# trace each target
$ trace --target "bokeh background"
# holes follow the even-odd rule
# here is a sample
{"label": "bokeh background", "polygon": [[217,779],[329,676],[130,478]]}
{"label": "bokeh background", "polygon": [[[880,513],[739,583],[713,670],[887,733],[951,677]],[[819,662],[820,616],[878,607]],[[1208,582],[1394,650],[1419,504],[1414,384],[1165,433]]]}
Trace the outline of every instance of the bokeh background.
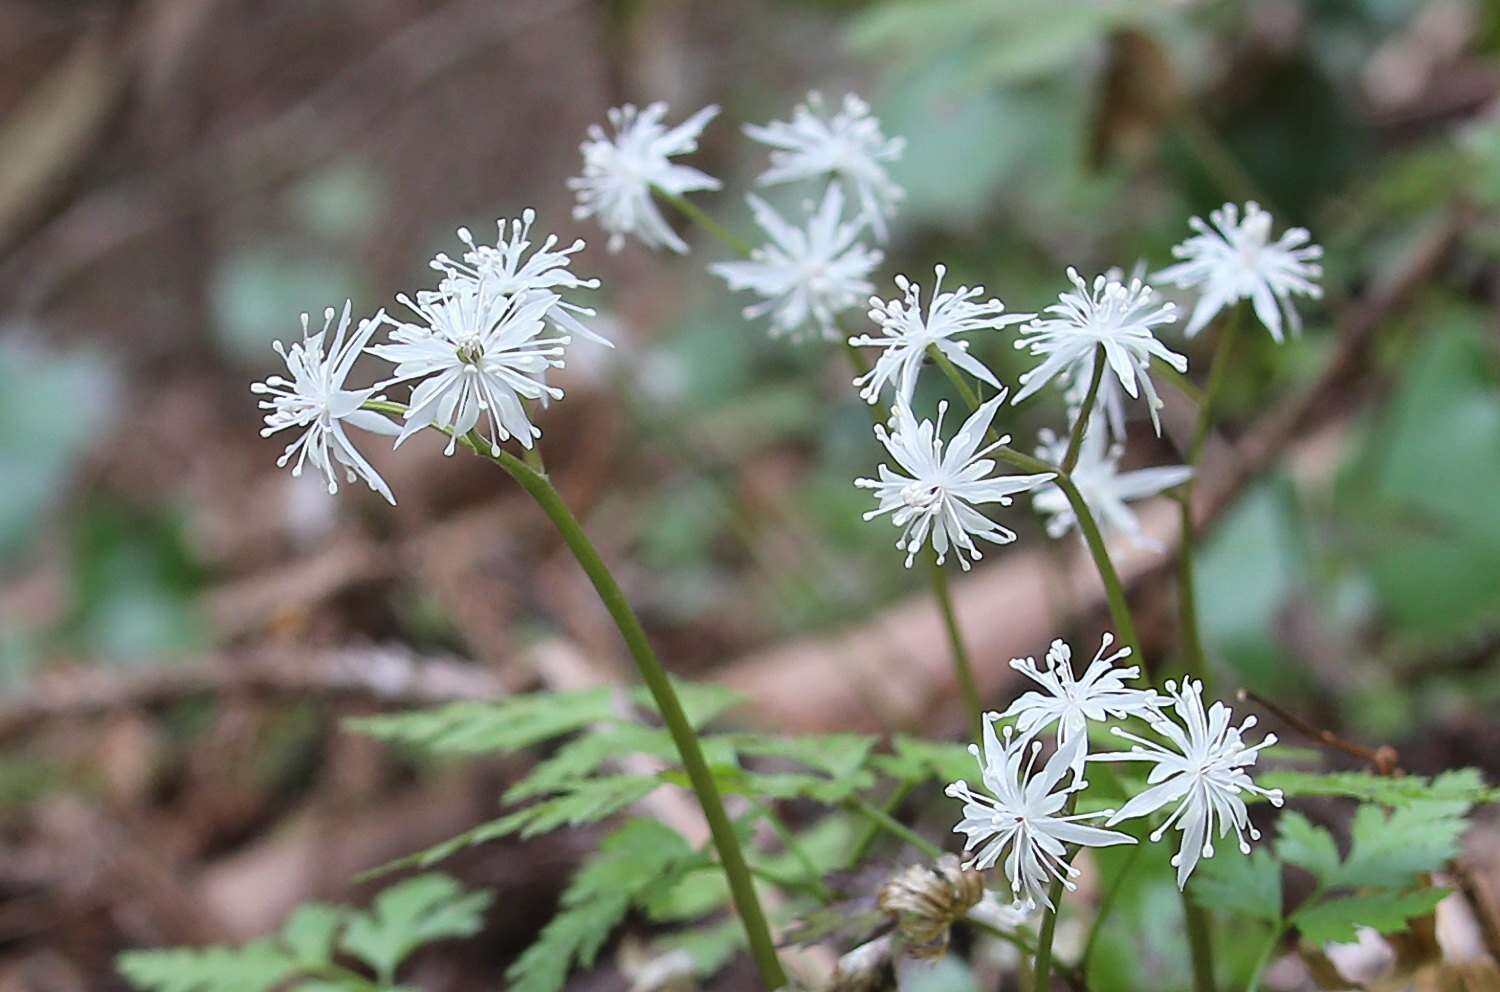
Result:
{"label": "bokeh background", "polygon": [[[623,681],[629,673],[608,620],[538,512],[493,468],[419,439],[397,456],[363,445],[401,499],[394,510],[359,486],[327,500],[319,482],[278,471],[247,384],[274,369],[270,341],[297,334],[297,315],[350,299],[362,314],[432,281],[425,261],[464,223],[478,233],[532,205],[542,228],[599,242],[579,258],[618,350],[575,345],[561,381],[570,395],[541,416],[548,465],[611,561],[675,672],[731,682],[751,699],[743,720],[807,730],[962,727],[935,615],[856,488],[880,455],[837,347],[770,340],[704,267],[726,251],[692,230],[690,257],[604,251],[596,230],[572,220],[567,189],[584,129],[618,102],[669,100],[674,121],[711,101],[724,107],[693,162],[726,182],[696,202],[750,237],[743,197],[766,158],[738,126],[784,116],[810,90],[862,93],[908,151],[893,173],[908,192],[879,281],[941,262],[1023,310],[1038,310],[1064,288],[1062,269],[1165,264],[1188,219],[1227,200],[1257,199],[1326,246],[1328,301],[1304,306],[1306,334],[1279,347],[1262,333],[1243,335],[1203,474],[1214,518],[1197,560],[1198,597],[1217,673],[1355,740],[1393,745],[1417,772],[1473,764],[1500,778],[1500,223],[1500,11],[1487,0],[742,2],[527,0],[3,0],[0,25],[0,990],[117,990],[110,957],[122,948],[240,939],[268,930],[301,899],[360,897],[357,873],[480,822],[518,767],[491,762],[422,766],[338,727],[342,717],[431,700]],[[1023,537],[957,584],[962,617],[992,702],[1013,692],[1007,657],[1041,651],[1054,633],[1094,638],[1105,618],[1071,541],[1053,545],[1021,505],[1008,515]],[[499,894],[483,938],[425,953],[413,980],[423,988],[484,989],[534,936],[590,835],[468,851],[450,870]],[[1171,571],[1152,553],[1126,550],[1147,652],[1168,669],[1176,651]],[[1166,437],[1136,430],[1129,465],[1175,463],[1191,408],[1167,386]],[[1008,427],[1023,448],[1062,415],[1054,398],[1016,409]],[[1496,823],[1481,816],[1468,848],[1492,876],[1500,860]],[[623,988],[629,939],[576,987]],[[1011,383],[1024,361],[999,334],[981,353]],[[1179,346],[1203,375],[1210,340]],[[1169,547],[1171,510],[1146,510]]]}

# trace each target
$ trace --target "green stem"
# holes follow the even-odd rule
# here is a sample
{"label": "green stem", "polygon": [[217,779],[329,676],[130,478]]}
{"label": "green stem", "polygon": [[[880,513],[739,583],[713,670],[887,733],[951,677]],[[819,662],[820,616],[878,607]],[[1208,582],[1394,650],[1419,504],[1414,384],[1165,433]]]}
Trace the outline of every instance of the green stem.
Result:
{"label": "green stem", "polygon": [[881,829],[907,842],[934,860],[942,856],[942,849],[876,806],[861,798],[854,798],[847,804],[850,809],[863,815]]}
{"label": "green stem", "polygon": [[[496,463],[524,489],[550,519],[588,577],[624,639],[676,747],[706,820],[763,984],[772,991],[787,984],[787,978],[776,955],[774,942],[744,855],[697,736],[685,712],[668,675],[652,648],[643,627],[592,542],[547,477],[504,450],[493,454],[487,442],[470,435],[458,439],[469,450]],[[400,417],[407,411],[401,403],[367,402],[364,407]]]}
{"label": "green stem", "polygon": [[761,803],[752,801],[752,805],[756,812],[771,828],[787,851],[792,855],[804,872],[805,880],[803,887],[808,889],[824,904],[832,903],[832,896],[822,882],[821,875],[816,865],[792,832],[769,807]]}
{"label": "green stem", "polygon": [[1213,404],[1221,389],[1229,368],[1231,355],[1240,323],[1241,306],[1236,306],[1228,316],[1211,360],[1210,371],[1199,405],[1194,432],[1188,452],[1189,464],[1196,466],[1201,458],[1202,451],[1212,426],[1212,412]]}
{"label": "green stem", "polygon": [[1246,992],[1258,992],[1262,975],[1272,956],[1279,945],[1286,931],[1286,926],[1283,922],[1275,927],[1257,957],[1246,987]]}
{"label": "green stem", "polygon": [[1049,890],[1049,899],[1053,907],[1045,909],[1037,945],[1033,972],[1035,992],[1049,992],[1052,967],[1052,953],[1057,917],[1057,907],[1064,891],[1063,881],[1060,877],[1054,881]]}
{"label": "green stem", "polygon": [[[846,862],[847,866],[851,868],[863,862],[873,844],[883,831],[880,823],[872,820],[866,826],[863,832],[856,841]],[[888,817],[894,818],[894,814],[914,789],[914,783],[902,783],[896,787],[880,808]]]}
{"label": "green stem", "polygon": [[[1103,584],[1115,633],[1123,644],[1131,649],[1133,657],[1140,659],[1142,654],[1122,582],[1113,564],[1099,528],[1090,509],[1068,473],[1043,461],[1006,446],[994,449],[995,456],[1028,473],[1056,473],[1055,483],[1068,501]],[[935,349],[928,352],[952,383],[972,410],[979,406],[979,399],[958,369]],[[999,440],[999,434],[992,427],[989,436],[991,441]]]}
{"label": "green stem", "polygon": [[1086,969],[1099,936],[1123,889],[1125,881],[1138,862],[1140,854],[1144,848],[1144,844],[1138,843],[1131,846],[1125,861],[1101,899],[1088,933],[1080,960],[1080,966]]}
{"label": "green stem", "polygon": [[751,245],[721,225],[706,212],[684,197],[667,191],[659,187],[653,186],[652,191],[660,199],[670,204],[683,215],[734,252],[748,258],[753,250]]}
{"label": "green stem", "polygon": [[[967,713],[973,740],[981,739],[983,710],[969,657],[953,606],[946,573],[934,556],[932,560],[930,577],[933,592],[943,618],[950,645],[957,685]],[[848,335],[842,335],[845,339],[845,352],[849,362],[857,377],[869,370],[858,348],[847,341]],[[872,418],[878,425],[878,415],[872,406],[870,412]],[[935,348],[930,352],[946,361]]]}
{"label": "green stem", "polygon": [[1090,382],[1072,428],[1067,449],[1059,468],[1064,474],[1070,474],[1076,467],[1083,439],[1088,426],[1107,361],[1103,344],[1096,346]]}
{"label": "green stem", "polygon": [[946,572],[934,557],[931,561],[932,587],[941,611],[949,642],[960,695],[968,714],[972,739],[976,741],[982,739],[983,709],[979,692],[953,604]]}
{"label": "green stem", "polygon": [[1194,992],[1214,992],[1215,986],[1211,929],[1207,910],[1192,902],[1185,890],[1181,893],[1192,966]]}
{"label": "green stem", "polygon": [[[1177,575],[1180,636],[1185,671],[1206,683],[1208,675],[1207,659],[1198,618],[1194,569],[1196,538],[1192,502],[1196,479],[1190,479],[1182,488],[1178,498],[1180,506],[1180,536],[1177,554]],[[1196,471],[1213,424],[1213,404],[1225,381],[1236,334],[1240,323],[1241,306],[1230,312],[1215,348],[1208,377],[1199,406],[1188,450],[1188,462]]]}

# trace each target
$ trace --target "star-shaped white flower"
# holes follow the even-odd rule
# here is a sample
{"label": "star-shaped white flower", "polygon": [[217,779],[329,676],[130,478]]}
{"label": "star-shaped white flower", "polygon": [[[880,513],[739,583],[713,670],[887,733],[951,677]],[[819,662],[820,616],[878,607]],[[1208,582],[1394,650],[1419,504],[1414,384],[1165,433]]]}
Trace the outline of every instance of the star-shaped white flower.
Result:
{"label": "star-shaped white flower", "polygon": [[870,371],[854,380],[854,385],[861,387],[859,395],[873,406],[887,383],[893,384],[898,402],[909,402],[914,394],[917,378],[930,345],[955,365],[999,390],[1002,385],[987,367],[968,353],[968,342],[954,340],[956,335],[983,329],[996,330],[1031,319],[1035,314],[1004,314],[1004,304],[998,299],[976,302],[986,292],[982,286],[962,287],[946,293],[941,290],[946,267],[938,264],[934,269],[936,280],[926,314],[920,305],[920,286],[900,274],[894,278],[903,298],[886,301],[872,296],[868,315],[880,328],[881,336],[861,335],[849,338],[849,345],[882,349]]}
{"label": "star-shaped white flower", "polygon": [[1068,890],[1075,889],[1079,870],[1068,863],[1067,845],[1097,847],[1136,843],[1135,837],[1115,831],[1087,826],[1080,821],[1114,816],[1114,810],[1068,815],[1064,810],[1070,796],[1088,784],[1075,774],[1068,786],[1058,788],[1063,779],[1077,764],[1083,744],[1081,738],[1058,750],[1037,772],[1035,766],[1042,743],[1026,738],[1013,739],[1011,728],[1005,728],[1003,741],[997,738],[992,725],[998,714],[985,714],[983,754],[973,745],[969,748],[979,761],[984,788],[989,794],[975,793],[965,781],[953,782],[945,793],[964,802],[963,817],[953,832],[966,834],[965,853],[980,849],[963,867],[984,871],[992,868],[1004,857],[1003,869],[1016,904],[1028,910],[1040,904],[1053,908],[1047,890],[1053,880],[1061,880]]}
{"label": "star-shaped white flower", "polygon": [[[1146,535],[1137,516],[1126,504],[1158,494],[1190,479],[1194,473],[1190,466],[1165,466],[1122,472],[1118,468],[1124,446],[1109,442],[1105,426],[1099,414],[1095,413],[1080,444],[1078,461],[1070,476],[1081,497],[1106,535],[1121,533],[1141,548],[1156,548],[1160,544]],[[1064,493],[1053,483],[1036,490],[1032,498],[1033,509],[1047,517],[1046,528],[1049,536],[1058,539],[1076,527],[1076,517]],[[1040,434],[1042,443],[1036,450],[1037,456],[1050,464],[1060,463],[1066,451],[1069,439],[1045,430]]]}
{"label": "star-shaped white flower", "polygon": [[874,290],[867,277],[880,263],[883,254],[857,241],[863,227],[863,220],[843,221],[844,199],[841,185],[834,183],[829,186],[820,205],[807,219],[805,228],[791,225],[764,201],[754,196],[747,197],[757,222],[771,240],[753,252],[749,260],[714,264],[710,270],[725,279],[732,291],[751,290],[764,300],[745,308],[744,315],[748,320],[771,314],[771,335],[800,336],[808,323],[812,323],[826,340],[838,340],[835,318]]}
{"label": "star-shaped white flower", "polygon": [[535,210],[526,208],[519,219],[508,221],[504,218],[498,219],[496,245],[478,245],[467,227],[457,228],[457,237],[467,248],[460,261],[440,252],[429,264],[445,276],[445,288],[453,284],[486,282],[494,292],[504,296],[513,296],[540,290],[558,295],[557,301],[545,317],[560,330],[611,347],[612,343],[578,319],[596,317],[594,310],[562,298],[562,293],[580,289],[597,289],[601,282],[596,278],[584,278],[571,271],[571,256],[585,249],[585,242],[579,238],[566,248],[557,249],[558,237],[549,233],[542,245],[531,252],[530,232],[535,219]]}
{"label": "star-shaped white flower", "polygon": [[338,492],[337,467],[343,467],[348,482],[360,479],[394,505],[396,501],[387,484],[354,446],[343,427],[347,424],[380,434],[395,435],[400,429],[384,416],[360,407],[375,396],[376,389],[347,390],[343,385],[354,364],[378,326],[379,317],[362,321],[349,336],[351,302],[346,301],[331,341],[326,340],[336,312],[332,307],[325,309],[322,329],[310,334],[308,314],[301,314],[303,340],[285,348],[279,340],[272,345],[285,363],[292,378],[275,375],[250,386],[253,394],[267,397],[257,405],[266,412],[262,437],[290,428],[301,428],[304,432],[284,450],[277,463],[282,468],[295,456],[292,475],[299,476],[307,462],[325,476],[329,494]]}
{"label": "star-shaped white flower", "polygon": [[[1031,736],[1056,722],[1058,748],[1066,747],[1078,739],[1086,739],[1086,721],[1103,721],[1108,717],[1121,719],[1132,716],[1148,718],[1157,716],[1158,697],[1153,690],[1130,688],[1125,683],[1140,676],[1139,666],[1116,667],[1114,663],[1129,656],[1132,649],[1124,647],[1106,657],[1105,653],[1114,642],[1113,634],[1105,632],[1100,648],[1081,677],[1074,677],[1071,647],[1058,638],[1051,643],[1042,668],[1033,657],[1012,659],[1010,665],[1040,685],[1045,692],[1027,691],[999,715],[1001,719],[1016,719],[1016,728],[1022,735]],[[1081,751],[1078,758],[1080,770],[1085,756]]]}
{"label": "star-shaped white flower", "polygon": [[876,424],[875,433],[904,474],[898,474],[883,464],[878,466],[879,479],[857,479],[854,485],[876,491],[878,508],[863,515],[867,521],[890,512],[893,524],[903,529],[895,546],[907,552],[905,565],[911,568],[917,551],[929,540],[941,565],[951,547],[965,571],[983,555],[975,545],[975,537],[1002,545],[1014,541],[1017,535],[974,509],[979,504],[1011,505],[1013,495],[1033,488],[1053,478],[1053,474],[990,476],[997,463],[986,455],[1010,440],[1007,435],[984,447],[980,446],[1006,394],[1002,392],[973,412],[945,448],[940,429],[947,404],[940,403],[938,421],[917,421],[908,404],[899,401],[892,412],[891,430]]}
{"label": "star-shaped white flower", "polygon": [[1158,413],[1161,401],[1148,374],[1152,357],[1160,358],[1181,373],[1187,369],[1187,359],[1156,339],[1154,329],[1176,321],[1175,306],[1157,300],[1153,290],[1136,278],[1126,282],[1099,274],[1090,287],[1072,266],[1066,273],[1075,288],[1060,295],[1059,302],[1045,308],[1050,317],[1033,321],[1022,328],[1016,346],[1035,356],[1045,356],[1042,362],[1019,377],[1021,387],[1013,402],[1021,402],[1060,374],[1074,386],[1081,381],[1086,385],[1092,376],[1099,346],[1103,347],[1108,366],[1105,375],[1112,373],[1131,399],[1144,393],[1156,433],[1161,434]]}
{"label": "star-shaped white flower", "polygon": [[1146,816],[1170,804],[1177,804],[1169,816],[1150,836],[1156,842],[1172,826],[1182,833],[1179,849],[1171,862],[1177,869],[1177,883],[1182,889],[1201,857],[1213,857],[1213,836],[1224,837],[1233,828],[1240,851],[1249,854],[1249,840],[1259,840],[1260,833],[1249,821],[1244,795],[1263,796],[1276,806],[1282,805],[1282,792],[1256,786],[1246,770],[1255,764],[1260,750],[1275,743],[1275,734],[1269,734],[1256,745],[1247,745],[1243,735],[1256,724],[1255,716],[1248,716],[1237,726],[1231,726],[1232,710],[1217,700],[1205,712],[1201,682],[1185,678],[1180,689],[1170,680],[1165,686],[1178,720],[1162,715],[1151,724],[1154,731],[1168,740],[1170,747],[1148,740],[1117,727],[1111,731],[1134,744],[1129,751],[1096,753],[1091,760],[1152,762],[1146,789],[1132,798],[1106,821],[1109,826],[1127,819]]}
{"label": "star-shaped white flower", "polygon": [[395,364],[394,375],[380,386],[422,379],[412,390],[405,427],[396,441],[397,446],[428,425],[445,429],[452,435],[445,452],[452,454],[459,438],[469,432],[487,415],[490,450],[498,455],[500,443],[514,436],[528,449],[541,433],[529,420],[524,403],[529,400],[562,398],[562,390],[547,386],[543,378],[549,368],[562,367],[567,336],[544,337],[546,315],[556,307],[558,296],[545,290],[507,296],[483,280],[451,283],[446,292],[420,292],[415,302],[403,294],[397,299],[416,314],[421,323],[397,321],[388,317],[391,343],[371,346],[370,352]]}
{"label": "star-shaped white flower", "polygon": [[1246,203],[1242,219],[1237,205],[1228,202],[1210,214],[1211,226],[1196,216],[1188,223],[1197,233],[1173,248],[1174,257],[1183,260],[1155,274],[1154,278],[1182,288],[1194,288],[1201,294],[1184,331],[1189,338],[1204,328],[1224,307],[1249,298],[1257,317],[1278,343],[1284,340],[1284,323],[1295,334],[1301,330],[1300,317],[1291,302],[1293,294],[1319,299],[1323,292],[1316,280],[1322,278],[1321,247],[1310,243],[1310,233],[1302,227],[1289,228],[1275,242],[1271,241],[1272,216],[1253,201]]}
{"label": "star-shaped white flower", "polygon": [[829,115],[820,94],[812,92],[805,103],[795,106],[790,122],[774,121],[766,125],[745,125],[743,131],[750,139],[772,146],[771,167],[757,179],[762,186],[828,176],[844,179],[851,185],[860,204],[860,212],[881,242],[889,238],[886,222],[905,193],[889,176],[884,164],[899,159],[904,151],[904,138],[885,138],[879,120],[871,115],[869,105],[855,95],[846,95],[841,109]]}
{"label": "star-shaped white flower", "polygon": [[608,118],[615,132],[611,138],[599,125],[591,125],[580,148],[584,159],[583,176],[568,179],[568,187],[575,190],[578,202],[573,211],[576,220],[596,216],[602,228],[610,235],[607,246],[611,253],[620,250],[627,234],[634,234],[651,247],[664,246],[683,254],[688,247],[665,220],[653,198],[653,186],[678,196],[691,191],[719,189],[720,181],[696,169],[670,162],[672,156],[694,152],[702,129],[718,112],[718,106],[707,106],[680,125],[669,129],[662,123],[668,105],[658,101],[641,110],[629,104],[609,110]]}

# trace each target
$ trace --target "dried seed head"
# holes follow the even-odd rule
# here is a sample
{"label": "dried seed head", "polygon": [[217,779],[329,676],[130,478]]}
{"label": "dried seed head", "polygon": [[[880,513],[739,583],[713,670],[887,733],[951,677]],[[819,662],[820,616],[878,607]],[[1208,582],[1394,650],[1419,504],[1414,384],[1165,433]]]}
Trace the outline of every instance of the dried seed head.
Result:
{"label": "dried seed head", "polygon": [[879,907],[896,918],[897,926],[912,957],[927,959],[940,957],[946,950],[951,926],[980,901],[984,895],[983,873],[962,868],[958,857],[945,853],[934,866],[913,865],[886,883],[879,892]]}

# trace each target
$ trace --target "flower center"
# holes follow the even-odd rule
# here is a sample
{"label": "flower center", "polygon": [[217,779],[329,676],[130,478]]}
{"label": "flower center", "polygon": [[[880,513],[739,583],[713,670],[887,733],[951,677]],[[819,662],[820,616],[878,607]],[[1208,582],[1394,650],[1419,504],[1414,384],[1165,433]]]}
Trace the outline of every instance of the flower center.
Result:
{"label": "flower center", "polygon": [[945,492],[941,484],[933,483],[913,482],[904,487],[901,494],[903,501],[907,506],[920,510],[930,509],[943,499]]}
{"label": "flower center", "polygon": [[456,351],[456,356],[460,362],[471,368],[475,368],[482,362],[484,355],[482,346],[477,338],[469,338],[459,345]]}

